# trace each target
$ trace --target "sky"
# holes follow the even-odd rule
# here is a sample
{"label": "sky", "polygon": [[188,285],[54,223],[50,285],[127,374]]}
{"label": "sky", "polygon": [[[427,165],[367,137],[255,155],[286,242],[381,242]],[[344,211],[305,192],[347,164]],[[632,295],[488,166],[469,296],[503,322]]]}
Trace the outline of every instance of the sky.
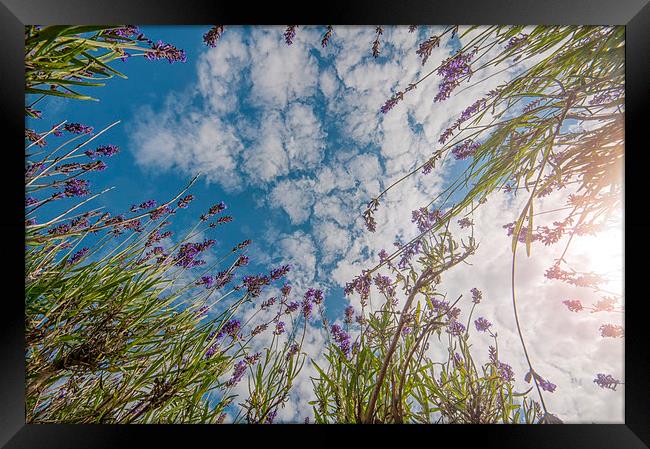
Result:
{"label": "sky", "polygon": [[[227,27],[214,49],[201,42],[209,26],[157,27],[145,26],[140,28],[151,39],[169,42],[187,52],[187,62],[171,64],[135,57],[113,63],[129,80],[115,78],[89,92],[98,102],[65,101],[56,97],[42,101],[38,107],[47,113],[44,120],[29,120],[27,126],[40,131],[61,120],[84,123],[99,130],[119,119],[121,123],[102,136],[96,143],[118,145],[122,152],[108,161],[110,168],[91,179],[93,190],[116,187],[97,201],[115,213],[150,198],[162,203],[182,189],[197,172],[203,175],[191,191],[196,198],[190,209],[198,214],[218,201],[224,201],[235,221],[214,236],[225,248],[250,237],[251,270],[291,263],[290,282],[300,291],[312,286],[326,291],[326,315],[331,322],[342,319],[343,309],[350,303],[359,310],[359,298],[343,296],[343,286],[364,269],[376,265],[380,249],[392,250],[394,241],[407,241],[419,234],[410,212],[429,203],[463,168],[463,162],[447,159],[431,173],[408,178],[385,197],[376,215],[377,233],[366,231],[361,214],[372,197],[428,159],[439,146],[438,137],[465,108],[522,69],[524,65],[499,73],[487,68],[480,83],[464,86],[445,102],[433,103],[439,78],[434,76],[407,95],[389,114],[380,114],[380,107],[392,94],[430,71],[462,44],[457,37],[435,49],[424,67],[415,52],[420,42],[442,28],[421,26],[413,34],[405,27],[385,27],[378,58],[373,58],[370,49],[375,36],[374,27],[336,26],[328,47],[320,46],[324,27],[299,27],[292,45],[284,44],[284,27]],[[543,274],[560,252],[560,245],[533,247],[533,258],[520,251],[517,262],[517,291],[525,338],[537,372],[559,386],[555,392],[544,396],[550,411],[570,423],[623,423],[623,385],[614,392],[598,388],[592,381],[600,371],[623,379],[623,340],[601,338],[597,329],[604,321],[620,325],[623,317],[569,312],[561,301],[578,298],[587,304],[599,298],[593,292],[546,279]],[[456,267],[443,277],[441,288],[454,298],[475,287],[484,292],[479,314],[492,321],[499,336],[500,353],[513,367],[521,390],[529,387],[522,379],[527,370],[514,324],[510,292],[511,244],[502,225],[513,221],[524,199],[497,192],[472,217],[480,247],[467,266]],[[572,248],[571,259],[583,271],[605,272],[612,279],[606,288],[622,292],[622,225],[593,237],[580,237]],[[312,368],[306,365],[286,407],[279,411],[278,421],[301,422],[310,414]],[[314,324],[303,349],[318,361],[324,333]],[[476,353],[486,361],[489,338],[477,334],[472,339]],[[174,224],[178,231],[188,229],[197,217],[182,213]],[[562,198],[551,194],[536,210],[551,210],[562,204]]]}

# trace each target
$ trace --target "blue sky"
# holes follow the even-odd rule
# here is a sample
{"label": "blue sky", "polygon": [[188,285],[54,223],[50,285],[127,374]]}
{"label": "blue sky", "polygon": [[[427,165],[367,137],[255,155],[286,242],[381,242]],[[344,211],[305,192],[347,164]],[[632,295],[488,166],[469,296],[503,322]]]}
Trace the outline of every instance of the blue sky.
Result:
{"label": "blue sky", "polygon": [[[357,298],[344,298],[341,288],[363,269],[374,265],[382,248],[390,251],[395,240],[407,241],[419,233],[411,220],[411,211],[427,204],[464,166],[448,158],[430,174],[411,177],[385,197],[376,215],[378,230],[373,235],[364,230],[361,214],[366,203],[388,185],[427,160],[438,147],[440,133],[471,103],[514,75],[519,68],[497,74],[489,69],[482,73],[486,81],[459,92],[443,103],[433,103],[439,78],[435,76],[405,96],[404,100],[385,116],[378,111],[388,97],[429,72],[460,45],[458,38],[435,49],[424,67],[415,53],[418,44],[436,31],[435,27],[421,27],[413,34],[404,27],[385,27],[378,59],[372,57],[370,49],[375,36],[374,27],[336,26],[327,49],[319,45],[325,27],[299,27],[293,45],[284,44],[283,27],[227,27],[215,48],[206,48],[201,39],[209,26],[141,27],[142,31],[153,40],[163,40],[187,51],[186,64],[132,58],[114,63],[129,79],[112,78],[105,86],[87,91],[100,102],[67,101],[55,97],[39,103],[45,119],[29,121],[27,127],[42,131],[59,121],[78,122],[100,129],[119,119],[123,122],[100,138],[96,144],[118,144],[121,154],[106,160],[109,169],[91,178],[93,192],[113,186],[117,187],[97,202],[116,215],[132,205],[152,198],[161,203],[172,197],[200,170],[204,176],[191,190],[196,199],[186,212],[175,217],[173,230],[181,232],[214,203],[224,200],[234,221],[213,235],[226,251],[247,237],[254,241],[250,251],[254,270],[266,271],[285,262],[295,267],[288,278],[299,291],[312,286],[326,290],[326,309],[329,320],[340,319],[345,305],[360,306]],[[519,294],[532,300],[522,304],[520,314],[528,318],[529,346],[537,355],[541,371],[565,393],[546,400],[569,421],[592,420],[611,423],[622,419],[622,394],[598,395],[591,381],[594,372],[622,373],[622,343],[609,341],[595,346],[592,333],[598,319],[569,317],[560,299],[576,293],[543,280],[543,272],[557,255],[550,248],[535,249],[535,259],[521,259]],[[473,218],[481,247],[472,261],[472,271],[462,268],[449,274],[442,284],[454,298],[476,286],[484,292],[483,314],[498,327],[501,348],[510,349],[512,366],[521,378],[525,372],[509,303],[509,241],[501,225],[513,221],[518,199],[498,194]],[[577,255],[597,268],[612,270],[612,261],[623,261],[616,235],[613,245],[595,248],[586,237]],[[308,369],[302,381],[297,384],[295,405],[282,411],[281,419],[302,421],[305,412],[296,405],[309,399]],[[306,343],[306,351],[318,359],[324,336],[315,328]],[[574,327],[574,349],[559,351],[568,336],[559,330]],[[560,198],[548,198],[543,206],[549,210],[561,202]],[[568,369],[565,362],[573,354],[576,360]],[[489,342],[476,341],[476,347],[485,349]]]}

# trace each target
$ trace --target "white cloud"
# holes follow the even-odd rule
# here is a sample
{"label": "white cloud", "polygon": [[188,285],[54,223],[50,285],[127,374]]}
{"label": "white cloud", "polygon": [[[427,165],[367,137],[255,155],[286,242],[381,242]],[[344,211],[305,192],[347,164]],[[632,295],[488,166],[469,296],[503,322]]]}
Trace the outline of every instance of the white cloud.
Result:
{"label": "white cloud", "polygon": [[[403,89],[438,65],[453,49],[447,46],[435,49],[424,67],[415,52],[419,42],[437,31],[421,27],[417,33],[408,33],[407,27],[385,27],[379,59],[370,56],[375,27],[336,26],[328,48],[319,47],[323,29],[299,26],[293,46],[285,45],[280,27],[257,28],[248,34],[232,26],[215,48],[204,52],[197,64],[198,84],[183,94],[171,94],[161,111],[142,110],[132,132],[136,161],[143,167],[192,173],[200,170],[225,189],[256,189],[264,206],[284,210],[293,226],[267,231],[268,250],[260,255],[263,260],[294,264],[289,280],[300,288],[341,286],[377,261],[380,248],[391,250],[395,239],[409,240],[418,234],[410,212],[425,205],[440,192],[451,173],[458,170],[449,157],[430,174],[408,178],[383,197],[375,217],[379,226],[374,234],[365,231],[361,217],[365,204],[382,190],[428,159],[437,148],[439,135],[468,106],[513,75],[516,69],[500,73],[494,67],[477,74],[474,85],[460,86],[448,101],[433,103],[440,79],[435,73],[384,116],[378,109],[397,89]],[[600,339],[597,330],[602,318],[596,314],[571,315],[560,302],[574,294],[593,301],[595,294],[544,280],[543,273],[557,256],[555,247],[534,246],[534,258],[526,258],[521,250],[517,263],[517,291],[529,350],[538,371],[558,385],[558,392],[544,396],[552,411],[568,421],[622,422],[622,393],[599,390],[591,381],[596,372],[609,372],[622,377],[622,342]],[[468,267],[457,268],[444,277],[442,287],[452,296],[463,293],[467,297],[472,286],[483,290],[485,299],[476,312],[496,323],[502,352],[513,366],[520,382],[526,371],[514,323],[510,293],[510,243],[501,226],[512,220],[515,207],[502,195],[495,195],[473,216],[481,246]],[[593,265],[595,271],[612,270],[612,261],[622,261],[615,235],[609,244],[587,238],[576,241],[575,260],[582,266]],[[283,420],[301,421],[309,410],[303,403],[312,394],[309,379],[302,374],[290,404],[279,413]],[[304,350],[319,358],[323,336],[312,327]],[[489,341],[474,337],[475,349],[485,355]],[[543,207],[550,210],[558,199],[549,198]]]}

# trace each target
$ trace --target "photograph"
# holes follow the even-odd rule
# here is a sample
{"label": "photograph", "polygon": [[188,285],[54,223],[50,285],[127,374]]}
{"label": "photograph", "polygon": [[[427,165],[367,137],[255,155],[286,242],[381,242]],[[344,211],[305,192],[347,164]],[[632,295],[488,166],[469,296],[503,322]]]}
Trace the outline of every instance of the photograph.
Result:
{"label": "photograph", "polygon": [[622,25],[81,25],[24,25],[24,296],[25,424],[626,424],[624,217],[626,118],[626,27]]}

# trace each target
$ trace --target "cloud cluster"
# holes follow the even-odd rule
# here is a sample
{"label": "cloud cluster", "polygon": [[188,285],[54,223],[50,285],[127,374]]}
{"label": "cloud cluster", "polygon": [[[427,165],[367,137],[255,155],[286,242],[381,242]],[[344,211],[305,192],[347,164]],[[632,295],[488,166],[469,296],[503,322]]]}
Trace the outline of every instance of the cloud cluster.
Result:
{"label": "cloud cluster", "polygon": [[[379,225],[376,233],[365,231],[361,214],[368,201],[431,157],[441,133],[466,107],[515,74],[521,67],[500,72],[495,68],[485,69],[480,82],[461,86],[447,102],[433,103],[439,78],[435,76],[411,92],[388,114],[379,113],[380,106],[394,93],[433,70],[455,48],[450,44],[434,49],[424,67],[415,52],[418,43],[439,30],[422,26],[417,33],[409,33],[407,27],[387,27],[381,38],[380,57],[373,58],[369,49],[375,37],[374,27],[335,27],[329,46],[320,47],[321,29],[300,26],[292,46],[285,45],[279,27],[245,29],[230,26],[214,49],[206,49],[197,61],[197,82],[181,93],[170,93],[162,109],[143,108],[137,115],[131,134],[136,160],[143,168],[192,174],[199,171],[229,192],[250,189],[260,193],[261,205],[285,211],[292,227],[266,231],[265,260],[293,264],[290,279],[300,290],[316,284],[324,288],[340,287],[378,260],[379,249],[391,250],[395,240],[406,241],[418,234],[410,212],[427,204],[459,169],[447,158],[432,173],[408,178],[383,198],[375,217]],[[533,259],[521,254],[517,261],[517,292],[527,340],[538,370],[558,385],[558,392],[547,400],[558,414],[572,422],[622,422],[622,394],[600,391],[591,381],[596,372],[609,372],[622,377],[622,343],[602,340],[597,334],[598,316],[572,316],[560,302],[578,293],[584,298],[595,298],[591,291],[578,291],[544,280],[543,273],[557,255],[552,248],[536,247]],[[500,345],[521,380],[526,371],[513,318],[510,287],[510,244],[501,225],[514,220],[513,200],[505,195],[496,195],[473,217],[481,245],[469,268],[452,270],[442,283],[451,295],[467,294],[472,286],[483,290],[486,298],[479,311],[499,328]],[[278,415],[284,421],[301,421],[310,414],[305,398],[310,395],[309,367],[300,378],[290,404]],[[595,245],[582,245],[575,253],[585,263],[595,260],[622,261],[614,243],[606,256]],[[319,359],[324,335],[314,326],[304,350]],[[477,339],[476,348],[485,352],[488,343]],[[548,199],[549,210],[559,200]]]}

